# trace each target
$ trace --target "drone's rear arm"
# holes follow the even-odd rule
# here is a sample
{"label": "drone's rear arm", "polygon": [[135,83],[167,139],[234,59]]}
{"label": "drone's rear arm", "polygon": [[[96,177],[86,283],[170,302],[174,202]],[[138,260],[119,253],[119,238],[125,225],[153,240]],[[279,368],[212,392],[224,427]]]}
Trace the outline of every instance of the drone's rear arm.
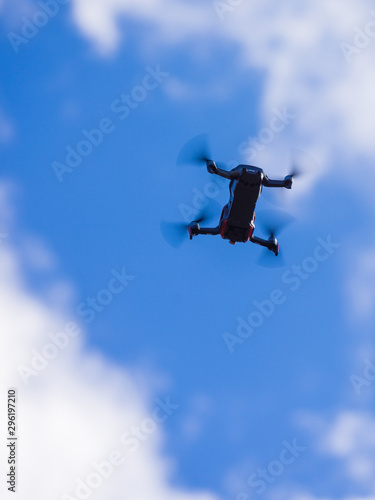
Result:
{"label": "drone's rear arm", "polygon": [[210,160],[207,160],[207,169],[209,173],[218,175],[227,179],[231,180],[236,178],[239,176],[239,172],[235,171],[228,171],[217,167],[214,161]]}

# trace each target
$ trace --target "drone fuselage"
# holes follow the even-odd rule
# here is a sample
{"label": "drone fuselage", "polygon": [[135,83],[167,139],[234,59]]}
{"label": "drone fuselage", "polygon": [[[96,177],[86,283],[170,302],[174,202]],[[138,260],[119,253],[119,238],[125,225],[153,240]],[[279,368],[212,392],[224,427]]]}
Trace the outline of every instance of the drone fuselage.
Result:
{"label": "drone fuselage", "polygon": [[230,185],[230,198],[228,204],[224,206],[220,219],[219,225],[222,238],[227,239],[232,243],[249,241],[254,230],[255,214],[254,212],[256,204],[262,190],[264,174],[261,168],[245,165],[240,165],[230,172],[239,172],[239,176],[231,180]]}

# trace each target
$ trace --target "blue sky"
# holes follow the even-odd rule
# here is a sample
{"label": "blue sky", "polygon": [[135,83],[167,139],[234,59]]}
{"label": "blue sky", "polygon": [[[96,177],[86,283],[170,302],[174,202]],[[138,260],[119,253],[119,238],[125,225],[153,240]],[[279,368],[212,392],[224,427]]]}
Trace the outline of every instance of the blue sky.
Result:
{"label": "blue sky", "polygon": [[[373,388],[375,356],[372,345],[374,292],[372,167],[374,126],[371,89],[373,45],[370,2],[332,2],[329,7],[290,0],[281,6],[272,1],[230,4],[220,12],[214,2],[190,3],[155,0],[150,2],[76,0],[58,8],[58,13],[15,53],[8,33],[22,34],[26,19],[33,20],[41,5],[31,2],[2,3],[0,123],[2,158],[3,254],[2,292],[14,300],[8,310],[23,311],[30,320],[16,328],[18,341],[5,336],[10,355],[5,374],[27,402],[20,411],[20,432],[28,450],[20,450],[20,462],[27,463],[27,456],[48,457],[66,471],[41,490],[29,473],[19,476],[20,494],[39,499],[73,497],[78,477],[86,478],[91,462],[106,456],[120,430],[151,415],[156,399],[169,397],[179,408],[161,423],[132,461],[95,491],[93,498],[117,498],[128,488],[130,498],[266,498],[367,500],[375,496],[373,437]],[[219,237],[198,237],[174,250],[161,236],[160,221],[182,221],[181,204],[194,207],[196,192],[206,193],[213,178],[203,169],[176,167],[176,156],[188,138],[207,131],[214,160],[260,165],[273,178],[288,174],[293,152],[309,173],[281,198],[261,197],[258,210],[279,207],[297,220],[279,236],[286,263],[280,268],[263,268],[256,264],[263,249],[251,244],[231,246]],[[19,366],[30,366],[33,349],[42,349],[51,333],[69,320],[77,322],[84,333],[41,372],[24,382]],[[67,147],[76,150],[86,133],[104,127],[101,143],[59,179],[52,165],[66,163]],[[38,413],[36,401],[50,410],[50,444],[33,442],[27,436],[29,415]],[[119,273],[127,277],[90,323],[76,312],[91,297],[105,297],[110,281]],[[77,457],[66,422],[66,444],[59,440],[62,416],[90,443],[82,457]],[[238,324],[249,323],[249,316],[260,323],[248,338],[238,338]],[[124,120],[116,110],[123,95],[133,96]],[[225,185],[217,195],[217,219],[229,193]],[[269,132],[276,115],[290,116],[278,131]],[[145,91],[145,76],[157,72],[156,84]],[[353,60],[345,60],[343,42],[354,47]],[[301,447],[297,455],[281,453],[295,442]],[[360,47],[355,28],[369,33]],[[78,400],[66,390],[77,382]],[[9,313],[5,329],[19,321]],[[242,154],[245,142],[259,148]],[[102,431],[108,414],[113,428]],[[262,468],[268,469],[269,480],[259,475]]]}

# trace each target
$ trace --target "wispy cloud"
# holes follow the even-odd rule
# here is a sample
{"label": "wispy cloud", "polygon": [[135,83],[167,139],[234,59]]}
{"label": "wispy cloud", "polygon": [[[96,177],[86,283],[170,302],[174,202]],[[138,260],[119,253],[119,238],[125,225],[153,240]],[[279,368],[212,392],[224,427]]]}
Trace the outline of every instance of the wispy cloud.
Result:
{"label": "wispy cloud", "polygon": [[375,445],[375,420],[372,415],[363,412],[345,411],[338,414],[323,436],[320,438],[318,446],[322,451],[341,460],[344,467],[345,473],[348,477],[362,485],[370,487],[375,493],[375,457],[374,453]]}
{"label": "wispy cloud", "polygon": [[[375,420],[369,412],[359,410],[339,409],[332,417],[310,413],[300,414],[298,418],[299,425],[307,430],[311,437],[314,454],[320,460],[334,459],[327,463],[332,477],[340,478],[343,486],[350,487],[351,491],[361,491],[362,496],[358,495],[355,500],[363,500],[374,497],[375,491],[375,456],[374,452],[375,446]],[[343,495],[340,499],[347,500],[355,498]],[[306,494],[306,498],[315,499],[313,495]],[[305,498],[302,494],[298,498]]]}

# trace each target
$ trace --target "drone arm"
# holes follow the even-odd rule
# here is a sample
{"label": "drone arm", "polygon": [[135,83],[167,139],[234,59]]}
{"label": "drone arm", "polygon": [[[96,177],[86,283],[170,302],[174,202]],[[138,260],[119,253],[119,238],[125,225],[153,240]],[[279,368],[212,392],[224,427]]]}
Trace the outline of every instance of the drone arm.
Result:
{"label": "drone arm", "polygon": [[189,227],[189,231],[190,239],[199,234],[208,235],[216,235],[220,233],[220,225],[214,228],[201,228],[198,223],[195,223],[190,226]]}
{"label": "drone arm", "polygon": [[250,238],[250,241],[254,243],[264,247],[269,248],[270,244],[271,243],[267,240],[262,239],[258,237],[252,235]]}
{"label": "drone arm", "polygon": [[287,176],[282,180],[273,180],[268,178],[268,176],[264,175],[263,180],[262,182],[264,186],[269,187],[283,187],[289,189],[291,189],[292,185],[292,178],[291,176]]}
{"label": "drone arm", "polygon": [[207,169],[209,173],[218,175],[227,179],[231,180],[237,177],[238,177],[238,172],[228,171],[217,167],[214,161],[210,160],[207,160]]}
{"label": "drone arm", "polygon": [[267,240],[262,239],[252,235],[251,234],[250,241],[261,246],[265,247],[269,250],[275,253],[275,255],[278,255],[279,251],[279,246],[277,242],[276,238],[271,238]]}
{"label": "drone arm", "polygon": [[214,228],[199,228],[198,233],[198,234],[215,235],[219,234],[220,232],[220,227],[218,226]]}

